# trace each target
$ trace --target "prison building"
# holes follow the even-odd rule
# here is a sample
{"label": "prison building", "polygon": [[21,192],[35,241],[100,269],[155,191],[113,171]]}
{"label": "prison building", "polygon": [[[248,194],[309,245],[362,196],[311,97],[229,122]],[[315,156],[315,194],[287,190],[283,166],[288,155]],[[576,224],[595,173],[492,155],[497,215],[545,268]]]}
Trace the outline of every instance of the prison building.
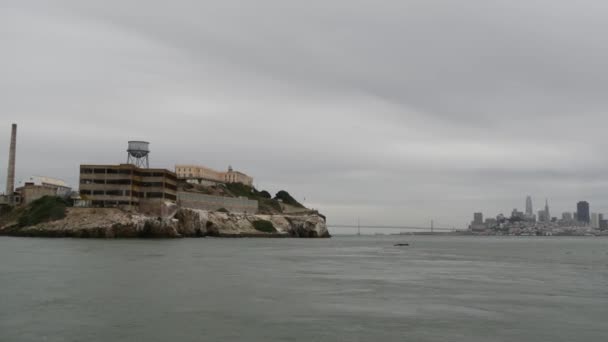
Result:
{"label": "prison building", "polygon": [[122,164],[118,165],[80,165],[80,196],[94,207],[116,207],[139,208],[158,204],[168,201],[175,202],[177,198],[177,177],[174,172],[164,169],[156,169],[140,168],[131,164]]}
{"label": "prison building", "polygon": [[218,184],[233,183],[241,183],[249,186],[253,186],[253,178],[241,172],[233,170],[233,169],[230,165],[227,171],[217,171],[204,166],[192,165],[176,165],[175,170],[178,178],[190,182],[209,186]]}

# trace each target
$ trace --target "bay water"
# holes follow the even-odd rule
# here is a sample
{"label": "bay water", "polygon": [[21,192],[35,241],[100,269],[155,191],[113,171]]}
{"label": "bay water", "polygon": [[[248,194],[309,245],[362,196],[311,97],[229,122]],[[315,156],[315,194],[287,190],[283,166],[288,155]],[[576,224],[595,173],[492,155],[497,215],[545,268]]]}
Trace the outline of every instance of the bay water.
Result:
{"label": "bay water", "polygon": [[[235,239],[117,240],[22,238],[0,237],[0,341],[443,341],[608,341],[608,238],[399,236],[336,236],[330,239]],[[409,243],[409,246],[393,246],[398,243]]]}

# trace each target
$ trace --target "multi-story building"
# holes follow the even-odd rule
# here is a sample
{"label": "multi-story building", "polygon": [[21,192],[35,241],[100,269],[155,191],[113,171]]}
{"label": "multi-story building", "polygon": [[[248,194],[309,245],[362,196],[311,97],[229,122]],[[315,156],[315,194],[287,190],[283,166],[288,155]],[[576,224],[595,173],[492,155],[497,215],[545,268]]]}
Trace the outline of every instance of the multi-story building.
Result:
{"label": "multi-story building", "polygon": [[202,184],[209,185],[225,183],[241,183],[249,186],[253,186],[253,178],[239,171],[234,171],[230,166],[226,172],[217,171],[207,167],[195,165],[175,165],[175,172],[178,178]]}
{"label": "multi-story building", "polygon": [[599,214],[597,213],[591,213],[591,227],[595,229],[599,229]]}
{"label": "multi-story building", "polygon": [[48,187],[56,188],[57,193],[56,195],[60,197],[65,197],[70,194],[72,190],[70,186],[66,182],[62,180],[49,177],[41,176],[32,176],[29,181],[36,185]]}
{"label": "multi-story building", "polygon": [[147,169],[128,164],[118,165],[80,165],[80,195],[82,199],[88,201],[95,207],[116,207],[141,208],[146,206],[159,204],[164,201],[170,201],[175,202],[177,198],[177,177],[174,172],[163,169]]}
{"label": "multi-story building", "polygon": [[19,187],[14,191],[16,195],[14,199],[15,204],[22,204],[26,205],[36,200],[45,196],[57,196],[66,198],[71,194],[71,189],[64,181],[48,177],[36,176],[26,181],[23,186]]}
{"label": "multi-story building", "polygon": [[590,219],[589,203],[585,201],[581,201],[577,203],[577,219],[579,222],[589,224],[591,220]]}
{"label": "multi-story building", "polygon": [[469,227],[470,231],[482,231],[486,229],[488,227],[484,224],[483,219],[483,214],[480,212],[476,212],[478,213],[474,213],[474,218]]}
{"label": "multi-story building", "polygon": [[477,224],[479,225],[483,224],[483,213],[479,212],[475,213],[474,212],[474,217],[473,224]]}
{"label": "multi-story building", "polygon": [[541,222],[549,222],[550,219],[549,219],[546,211],[544,210],[539,210],[538,213],[538,221]]}
{"label": "multi-story building", "polygon": [[525,216],[524,212],[518,211],[515,207],[512,212],[511,214],[511,218],[514,219],[524,220]]}

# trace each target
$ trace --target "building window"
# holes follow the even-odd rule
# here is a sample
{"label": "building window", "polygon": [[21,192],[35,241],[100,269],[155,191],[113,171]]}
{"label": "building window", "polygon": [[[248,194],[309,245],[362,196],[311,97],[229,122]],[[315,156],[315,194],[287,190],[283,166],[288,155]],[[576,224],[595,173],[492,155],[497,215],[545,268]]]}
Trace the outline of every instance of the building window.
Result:
{"label": "building window", "polygon": [[163,193],[161,192],[150,192],[146,193],[146,198],[163,198]]}

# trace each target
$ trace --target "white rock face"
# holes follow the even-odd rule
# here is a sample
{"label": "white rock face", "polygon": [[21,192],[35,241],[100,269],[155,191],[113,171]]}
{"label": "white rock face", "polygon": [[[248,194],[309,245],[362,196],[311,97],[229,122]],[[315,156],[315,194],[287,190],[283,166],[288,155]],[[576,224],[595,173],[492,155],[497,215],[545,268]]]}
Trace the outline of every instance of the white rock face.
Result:
{"label": "white rock face", "polygon": [[[179,209],[174,218],[179,219],[178,232],[185,236],[264,236],[281,235],[295,237],[329,237],[327,227],[324,219],[317,215],[254,215],[214,212],[192,209]],[[259,231],[254,228],[253,222],[263,220],[271,222],[277,231],[276,233],[267,233]]]}
{"label": "white rock face", "polygon": [[[69,208],[65,218],[28,227],[18,227],[14,221],[5,227],[0,227],[0,235],[75,237],[109,238],[124,237],[144,237],[167,238],[213,236],[234,237],[330,237],[324,219],[318,215],[253,215],[213,212],[191,209],[177,209],[174,214],[166,218],[151,217],[114,208]],[[254,222],[262,220],[269,221],[277,232],[263,232],[255,229]]]}

